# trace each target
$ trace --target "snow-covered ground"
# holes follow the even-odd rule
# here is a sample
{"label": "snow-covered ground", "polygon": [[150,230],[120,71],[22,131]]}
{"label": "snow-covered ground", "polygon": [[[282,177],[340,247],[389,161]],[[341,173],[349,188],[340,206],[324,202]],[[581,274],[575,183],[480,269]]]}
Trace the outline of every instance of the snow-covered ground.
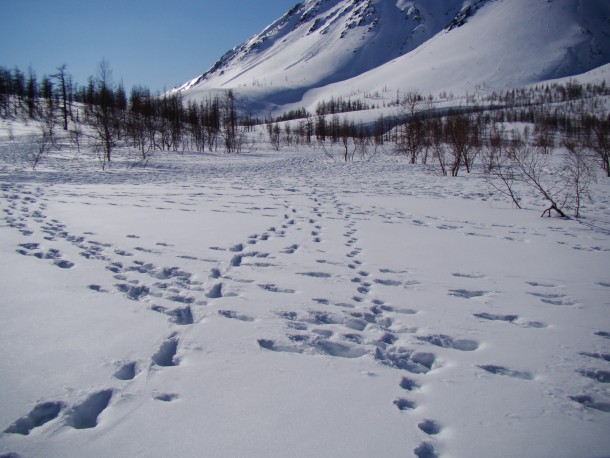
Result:
{"label": "snow-covered ground", "polygon": [[45,159],[34,173],[23,160],[19,131],[14,142],[1,138],[0,324],[0,429],[1,456],[44,457],[86,456],[91,457],[175,456],[186,457],[436,456],[451,457],[597,457],[610,455],[610,197],[607,179],[600,179],[581,221],[540,217],[542,203],[527,195],[524,211],[493,195],[476,174],[454,178],[438,177],[397,157],[380,157],[374,162],[335,163],[318,151],[255,152],[247,155],[157,153],[146,169],[119,162],[103,173],[93,161],[69,151]]}

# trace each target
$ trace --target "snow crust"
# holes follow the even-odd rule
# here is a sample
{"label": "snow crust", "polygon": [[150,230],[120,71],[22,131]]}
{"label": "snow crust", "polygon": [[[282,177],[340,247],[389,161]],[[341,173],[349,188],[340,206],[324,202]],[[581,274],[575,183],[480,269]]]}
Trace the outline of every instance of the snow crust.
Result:
{"label": "snow crust", "polygon": [[47,158],[35,173],[25,168],[19,144],[3,137],[0,175],[2,223],[0,227],[1,348],[0,373],[0,453],[26,457],[239,456],[432,456],[463,457],[554,456],[605,456],[610,449],[610,393],[608,389],[610,342],[609,264],[610,204],[607,181],[601,180],[593,189],[595,204],[587,207],[583,221],[540,218],[540,203],[524,192],[524,211],[492,195],[477,174],[452,179],[438,177],[397,157],[343,164],[310,150],[273,153],[264,150],[241,156],[190,153],[155,156],[147,168],[130,168],[119,161],[103,174],[94,163],[66,152]]}

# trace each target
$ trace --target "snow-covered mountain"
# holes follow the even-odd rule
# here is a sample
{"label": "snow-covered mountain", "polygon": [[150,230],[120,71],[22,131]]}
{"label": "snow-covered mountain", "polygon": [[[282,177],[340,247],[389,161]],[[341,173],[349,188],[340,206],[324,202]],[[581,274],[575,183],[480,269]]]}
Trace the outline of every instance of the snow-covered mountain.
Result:
{"label": "snow-covered mountain", "polygon": [[307,0],[296,5],[283,16],[246,42],[225,54],[211,69],[176,89],[187,99],[197,99],[212,91],[232,89],[249,101],[250,110],[263,111],[298,106],[312,107],[321,99],[333,96],[353,97],[415,89],[436,95],[441,91],[467,91],[497,89],[519,86],[554,78],[580,74],[610,62],[610,1],[553,0]]}

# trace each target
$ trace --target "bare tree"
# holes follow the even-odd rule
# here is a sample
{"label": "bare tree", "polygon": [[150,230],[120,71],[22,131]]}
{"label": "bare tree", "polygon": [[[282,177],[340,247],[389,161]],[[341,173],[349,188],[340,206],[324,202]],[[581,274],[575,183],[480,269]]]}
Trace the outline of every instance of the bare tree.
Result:
{"label": "bare tree", "polygon": [[278,122],[273,123],[268,121],[267,126],[267,129],[271,146],[275,151],[279,151],[281,146],[281,131]]}
{"label": "bare tree", "polygon": [[408,122],[398,127],[397,140],[395,144],[395,152],[398,154],[402,154],[408,156],[410,164],[415,164],[422,151],[424,150],[426,136],[423,122],[416,117],[410,119]]}
{"label": "bare tree", "polygon": [[224,140],[225,147],[225,151],[229,153],[237,151],[237,117],[236,100],[234,92],[231,89],[225,92],[220,104],[221,108],[221,134]]}
{"label": "bare tree", "polygon": [[415,115],[426,102],[426,99],[422,96],[420,92],[416,90],[410,90],[403,95],[399,102],[399,110],[403,117],[408,117],[412,119]]}
{"label": "bare tree", "polygon": [[99,142],[94,146],[103,169],[111,160],[112,152],[117,145],[118,135],[114,98],[114,83],[110,66],[106,60],[102,60],[99,64],[95,80],[98,101],[93,107],[93,120],[92,127]]}
{"label": "bare tree", "polygon": [[586,146],[594,152],[597,156],[607,177],[610,177],[610,114],[604,112],[604,113],[594,117],[593,119],[592,132],[592,138],[587,140]]}
{"label": "bare tree", "polygon": [[515,185],[518,181],[516,166],[514,159],[507,154],[502,154],[502,142],[498,140],[497,133],[493,133],[489,144],[484,150],[482,156],[485,167],[484,177],[488,184],[497,192],[510,198],[517,208],[521,209],[520,200],[515,193]]}
{"label": "bare tree", "polygon": [[69,111],[68,107],[69,101],[69,77],[66,71],[67,66],[68,65],[64,64],[57,68],[57,73],[50,76],[56,79],[59,83],[60,87],[62,102],[63,126],[64,131],[68,131],[68,123]]}
{"label": "bare tree", "polygon": [[581,217],[580,210],[585,199],[591,200],[590,189],[590,185],[595,179],[595,175],[591,169],[585,149],[580,146],[574,141],[569,139],[565,139],[562,144],[567,150],[567,155],[565,159],[563,169],[565,178],[571,187],[570,198],[566,206],[574,210],[574,215],[577,219]]}
{"label": "bare tree", "polygon": [[563,210],[567,200],[566,187],[562,180],[557,180],[557,174],[549,173],[549,156],[545,154],[539,149],[532,149],[524,143],[513,143],[510,148],[509,155],[514,161],[514,167],[521,175],[520,179],[535,190],[546,200],[549,205],[544,211],[541,216],[547,214],[550,218],[552,210],[562,217],[567,217]]}
{"label": "bare tree", "polygon": [[458,114],[448,118],[446,122],[446,136],[449,153],[452,159],[451,172],[451,176],[457,176],[462,165],[466,165],[469,172],[472,162],[470,158],[471,152],[474,146],[470,137],[470,120],[468,116],[463,114]]}

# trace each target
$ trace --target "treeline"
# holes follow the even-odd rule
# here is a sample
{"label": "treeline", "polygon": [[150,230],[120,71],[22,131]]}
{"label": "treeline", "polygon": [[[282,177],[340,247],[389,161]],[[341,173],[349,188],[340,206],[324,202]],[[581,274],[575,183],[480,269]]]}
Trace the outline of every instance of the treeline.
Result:
{"label": "treeline", "polygon": [[[467,104],[452,109],[435,107],[435,99],[410,90],[394,100],[394,115],[379,116],[374,122],[357,124],[338,113],[356,109],[366,109],[366,105],[337,98],[319,103],[316,116],[301,107],[277,118],[260,119],[239,114],[237,96],[230,90],[201,100],[184,102],[179,94],[154,94],[145,86],[136,86],[127,94],[122,84],[114,82],[109,64],[103,60],[84,86],[75,84],[65,65],[58,67],[56,73],[37,79],[34,72],[0,68],[0,117],[37,121],[40,126],[40,145],[32,160],[34,167],[49,148],[56,147],[56,130],[60,125],[79,151],[82,144],[95,151],[103,168],[111,161],[116,147],[129,147],[138,152],[142,161],[146,162],[154,151],[211,151],[240,152],[250,147],[256,136],[249,133],[258,125],[265,123],[270,146],[278,151],[282,146],[319,145],[330,148],[339,147],[344,161],[373,157],[380,148],[405,157],[410,163],[430,165],[443,175],[457,176],[461,171],[471,172],[478,162],[490,173],[496,173],[499,167],[515,173],[514,164],[507,168],[506,164],[524,155],[531,159],[524,151],[547,155],[557,146],[564,146],[583,170],[598,162],[610,178],[610,119],[607,100],[610,90],[605,83],[583,85],[574,81],[495,93],[478,99],[467,96]],[[521,127],[508,130],[503,128],[506,124]]]}
{"label": "treeline", "polygon": [[0,68],[0,117],[40,121],[47,149],[55,141],[55,127],[60,123],[80,149],[80,140],[88,140],[98,153],[103,165],[112,160],[112,151],[117,147],[129,145],[138,150],[144,160],[153,151],[207,150],[212,151],[240,152],[244,146],[247,127],[238,125],[237,101],[234,93],[230,90],[221,95],[211,96],[197,103],[190,101],[184,104],[179,94],[154,94],[144,86],[134,86],[128,96],[122,84],[114,82],[111,69],[106,61],[102,61],[95,75],[90,77],[85,85],[75,84],[65,65],[57,68],[57,72],[38,81],[34,72],[30,70],[27,75],[17,68],[12,69]]}

